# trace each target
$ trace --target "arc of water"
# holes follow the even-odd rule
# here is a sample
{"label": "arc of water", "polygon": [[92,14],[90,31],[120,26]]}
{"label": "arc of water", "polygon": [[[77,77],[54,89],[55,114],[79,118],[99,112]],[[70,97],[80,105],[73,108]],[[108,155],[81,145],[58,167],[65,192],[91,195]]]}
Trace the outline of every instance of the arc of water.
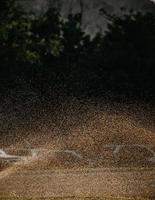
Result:
{"label": "arc of water", "polygon": [[0,150],[0,155],[2,156],[6,156],[6,154],[1,148]]}

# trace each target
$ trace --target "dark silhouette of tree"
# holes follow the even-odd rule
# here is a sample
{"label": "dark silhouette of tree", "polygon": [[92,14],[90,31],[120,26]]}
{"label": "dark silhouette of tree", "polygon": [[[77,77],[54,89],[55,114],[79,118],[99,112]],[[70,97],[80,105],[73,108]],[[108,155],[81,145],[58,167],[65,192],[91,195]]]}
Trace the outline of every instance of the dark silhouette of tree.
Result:
{"label": "dark silhouette of tree", "polygon": [[155,16],[150,13],[143,14],[139,12],[137,13],[131,11],[131,12],[120,17],[112,16],[109,15],[108,17],[110,21],[108,25],[108,29],[105,33],[102,43],[101,52],[102,52],[100,62],[102,66],[103,75],[107,71],[109,75],[110,85],[115,89],[119,89],[128,92],[132,90],[143,92],[141,93],[153,92],[155,83],[155,68],[154,70],[155,62]]}
{"label": "dark silhouette of tree", "polygon": [[132,11],[121,16],[111,15],[100,8],[100,12],[105,15],[109,22],[107,30],[104,34],[98,32],[93,39],[83,31],[82,26],[83,5],[81,3],[81,13],[70,13],[65,21],[62,17],[58,10],[51,5],[44,14],[39,16],[32,13],[26,13],[23,8],[18,6],[14,0],[10,0],[6,1],[2,0],[0,8],[0,89],[9,88],[16,88],[17,79],[23,80],[24,84],[31,84],[31,87],[42,96],[46,93],[48,96],[55,88],[63,88],[62,90],[68,94],[85,95],[91,95],[104,96],[105,92],[109,92],[115,95],[127,95],[131,93],[135,97],[138,93],[142,95],[148,94],[153,96],[155,83],[155,72],[154,68],[155,64],[155,16],[150,13],[143,14]]}
{"label": "dark silhouette of tree", "polygon": [[37,49],[40,49],[40,55],[43,59],[43,62],[49,62],[49,60],[55,57],[59,56],[59,55],[63,49],[62,38],[62,21],[60,17],[60,15],[55,8],[49,8],[46,13],[33,21],[32,31],[34,36],[33,40],[36,41],[37,45]]}
{"label": "dark silhouette of tree", "polygon": [[78,14],[69,14],[67,21],[65,22],[62,30],[63,32],[63,38],[64,52],[63,52],[69,63],[70,62],[77,61],[84,44],[85,36],[85,34],[82,29],[81,24],[81,17],[82,17],[80,13],[76,13]]}
{"label": "dark silhouette of tree", "polygon": [[11,16],[12,12],[12,11],[15,7],[15,0],[11,0],[5,1],[6,0],[1,0],[0,5],[0,22],[3,23]]}
{"label": "dark silhouette of tree", "polygon": [[20,61],[26,59],[26,55],[25,56],[23,55],[26,54],[26,50],[27,43],[26,45],[27,40],[25,39],[28,39],[30,34],[29,29],[30,29],[29,18],[26,17],[23,10],[20,7],[16,6],[15,1],[11,0],[7,1],[5,1],[5,4],[2,0],[1,14],[0,31],[0,49],[1,69],[1,74],[2,78],[5,74],[7,75],[11,75],[15,74],[10,71],[15,72],[14,70],[19,64],[20,66]]}

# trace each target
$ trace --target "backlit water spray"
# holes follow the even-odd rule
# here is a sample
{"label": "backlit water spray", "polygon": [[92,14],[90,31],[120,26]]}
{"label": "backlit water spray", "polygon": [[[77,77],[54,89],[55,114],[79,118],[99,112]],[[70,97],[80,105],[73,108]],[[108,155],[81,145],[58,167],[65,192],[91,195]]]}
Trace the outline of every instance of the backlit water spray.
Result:
{"label": "backlit water spray", "polygon": [[[113,144],[122,145],[134,145],[132,144],[151,146],[155,147],[155,136],[154,127],[151,118],[151,114],[138,107],[121,105],[101,105],[93,103],[86,103],[88,104],[74,102],[61,105],[58,110],[49,112],[40,120],[33,122],[33,125],[28,133],[23,131],[21,127],[19,128],[18,133],[14,132],[9,137],[5,136],[1,141],[1,146],[8,149],[20,149],[27,145],[31,149],[35,150],[37,152],[37,156],[32,159],[11,164],[5,168],[0,173],[0,182],[4,184],[0,186],[0,194],[6,194],[4,190],[8,191],[7,184],[9,184],[9,188],[13,187],[17,194],[21,196],[25,187],[25,196],[28,186],[25,184],[32,186],[30,194],[41,196],[46,196],[51,195],[50,181],[51,179],[47,179],[49,171],[53,173],[53,170],[59,171],[64,170],[71,171],[73,174],[78,170],[110,169],[126,167],[141,167],[141,160],[143,156],[139,157],[139,150],[134,158],[127,158],[122,154],[117,162],[113,162],[113,158],[109,149],[105,155],[110,157],[108,159],[104,159],[105,151],[105,146]],[[126,184],[122,176],[128,176],[126,175],[117,174],[114,178],[118,182],[124,182]],[[35,180],[38,187],[38,179],[40,186],[44,188],[39,193],[35,186]],[[23,183],[22,193],[18,193],[19,181],[20,179],[21,186]],[[79,184],[74,182],[74,174],[73,179],[68,180],[68,185],[71,180],[73,185]],[[57,175],[53,174],[52,177],[57,180]],[[143,167],[147,167],[147,163],[143,163]],[[134,174],[130,177],[133,178],[138,175]],[[150,120],[144,120],[149,116]],[[105,176],[111,173],[107,172]],[[82,194],[82,190],[78,191]],[[115,191],[111,191],[112,195]],[[43,178],[39,179],[40,175]],[[28,141],[28,145],[25,141]]]}

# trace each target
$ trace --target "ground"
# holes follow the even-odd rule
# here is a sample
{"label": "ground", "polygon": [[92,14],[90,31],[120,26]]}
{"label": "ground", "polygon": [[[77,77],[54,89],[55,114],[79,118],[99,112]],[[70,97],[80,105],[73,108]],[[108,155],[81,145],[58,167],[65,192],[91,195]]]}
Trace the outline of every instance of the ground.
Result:
{"label": "ground", "polygon": [[[88,198],[90,197],[84,198],[79,198],[74,197],[70,198],[55,198],[41,199],[30,199],[33,200],[148,200],[150,199],[145,199],[139,198],[141,199],[137,199],[133,198],[135,199],[131,198],[130,199],[128,198]],[[9,198],[0,198],[0,200],[17,200],[12,198],[11,199]],[[21,200],[23,200],[25,199],[20,198],[22,199]],[[19,200],[21,199],[19,199],[19,198],[17,199]],[[28,200],[27,198],[26,200]]]}

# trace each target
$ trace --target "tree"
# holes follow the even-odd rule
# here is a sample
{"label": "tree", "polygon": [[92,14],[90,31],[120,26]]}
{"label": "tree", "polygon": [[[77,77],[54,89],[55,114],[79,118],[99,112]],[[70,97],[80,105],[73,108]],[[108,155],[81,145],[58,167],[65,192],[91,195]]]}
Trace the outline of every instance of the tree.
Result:
{"label": "tree", "polygon": [[102,62],[102,71],[108,71],[110,75],[111,83],[116,90],[116,86],[123,90],[141,90],[142,92],[153,91],[155,83],[155,68],[154,70],[155,62],[155,16],[150,13],[141,14],[140,12],[136,13],[132,11],[131,12],[120,17],[114,16],[107,16],[110,21],[108,25],[108,29],[105,33],[102,43],[101,51],[102,53],[101,64]]}
{"label": "tree", "polygon": [[34,21],[33,26],[33,33],[37,42],[38,43],[37,48],[38,49],[39,47],[41,55],[43,58],[44,56],[44,60],[49,58],[51,59],[60,55],[61,51],[63,50],[62,37],[62,20],[61,20],[59,12],[54,8],[52,7],[50,7],[43,16],[41,16]]}
{"label": "tree", "polygon": [[41,70],[40,66],[47,66],[45,65],[54,58],[58,56],[60,52],[63,48],[61,42],[61,22],[59,14],[54,8],[49,8],[46,13],[38,18],[33,14],[26,13],[23,9],[16,4],[14,0],[8,0],[3,3],[3,10],[1,7],[0,24],[0,57],[1,61],[0,72],[2,78],[7,82],[7,78],[19,76],[28,76],[30,78],[36,74],[41,73],[40,70]]}
{"label": "tree", "polygon": [[63,40],[64,50],[63,52],[65,57],[66,57],[68,61],[72,63],[73,62],[78,61],[80,55],[83,50],[85,43],[88,38],[88,37],[84,32],[82,29],[81,24],[81,17],[82,17],[81,13],[77,13],[75,14],[69,14],[68,17],[67,21],[65,22],[62,30],[63,32]]}
{"label": "tree", "polygon": [[3,22],[7,20],[5,19],[9,19],[8,18],[12,12],[12,9],[16,8],[15,7],[15,0],[11,0],[5,1],[7,0],[1,0],[0,5],[0,22],[3,23],[1,22],[5,23]]}

